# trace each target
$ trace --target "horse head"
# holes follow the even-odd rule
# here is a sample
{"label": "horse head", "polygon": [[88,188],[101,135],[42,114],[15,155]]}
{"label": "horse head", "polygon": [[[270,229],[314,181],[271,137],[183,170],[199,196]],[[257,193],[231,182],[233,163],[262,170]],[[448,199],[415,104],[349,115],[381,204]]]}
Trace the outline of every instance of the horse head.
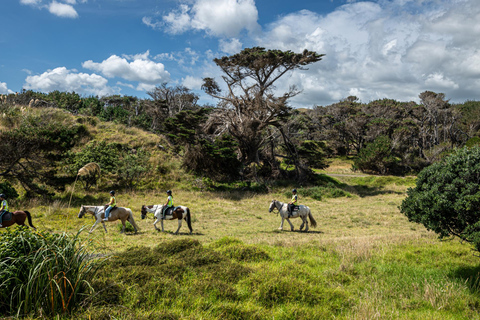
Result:
{"label": "horse head", "polygon": [[86,211],[84,206],[82,205],[80,209],[80,211],[78,215],[78,218],[81,218],[85,215]]}
{"label": "horse head", "polygon": [[147,209],[145,205],[142,205],[141,210],[141,218],[144,219],[146,218],[147,213]]}
{"label": "horse head", "polygon": [[275,207],[276,209],[276,202],[275,204],[276,200],[274,199],[273,199],[269,207],[269,213],[270,213],[272,212]]}

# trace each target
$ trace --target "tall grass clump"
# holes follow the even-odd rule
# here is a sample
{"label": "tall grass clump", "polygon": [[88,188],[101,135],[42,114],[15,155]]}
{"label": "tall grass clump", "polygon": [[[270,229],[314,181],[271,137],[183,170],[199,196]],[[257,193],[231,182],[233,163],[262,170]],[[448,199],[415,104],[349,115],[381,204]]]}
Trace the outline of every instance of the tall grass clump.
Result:
{"label": "tall grass clump", "polygon": [[100,264],[99,260],[94,260],[86,247],[80,243],[79,233],[73,236],[64,233],[60,234],[51,234],[44,232],[36,232],[26,228],[22,227],[14,229],[7,229],[6,232],[0,234],[0,293],[0,314],[21,316],[30,315],[45,315],[50,316],[67,313],[80,304],[85,297],[90,294],[91,288],[90,284]]}

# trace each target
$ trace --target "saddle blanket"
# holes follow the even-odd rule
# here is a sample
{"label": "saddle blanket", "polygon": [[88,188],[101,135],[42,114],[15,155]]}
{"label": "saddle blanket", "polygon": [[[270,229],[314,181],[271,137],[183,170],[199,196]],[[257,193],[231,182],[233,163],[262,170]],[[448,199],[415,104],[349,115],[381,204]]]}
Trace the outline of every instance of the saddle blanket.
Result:
{"label": "saddle blanket", "polygon": [[7,212],[3,214],[2,219],[4,221],[8,221],[12,219],[13,215],[11,212]]}
{"label": "saddle blanket", "polygon": [[173,212],[179,208],[179,206],[175,206],[177,207],[173,207],[167,208],[167,209],[165,213],[165,215],[173,215]]}

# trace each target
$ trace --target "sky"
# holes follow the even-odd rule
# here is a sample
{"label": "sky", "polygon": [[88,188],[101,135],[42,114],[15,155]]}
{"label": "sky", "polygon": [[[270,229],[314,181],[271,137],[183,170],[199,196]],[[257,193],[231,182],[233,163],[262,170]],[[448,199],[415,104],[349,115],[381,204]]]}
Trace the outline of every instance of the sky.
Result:
{"label": "sky", "polygon": [[298,53],[306,49],[325,55],[322,60],[308,66],[308,70],[296,70],[285,75],[276,84],[276,94],[283,94],[293,84],[303,91],[289,101],[292,107],[310,108],[329,105],[355,95],[363,103],[386,98],[401,101],[419,101],[418,95],[426,90],[442,93],[454,104],[470,100],[480,100],[480,0],[376,0],[366,1],[344,0],[63,0],[0,0],[0,94],[19,92],[24,89],[47,93],[55,90],[75,92],[83,96],[128,95],[148,99],[148,92],[165,82],[170,86],[183,85],[199,95],[201,104],[215,104],[215,100],[201,92],[202,78],[213,77],[222,85],[222,73],[212,60],[237,53],[246,48],[259,46],[268,49],[290,50]]}

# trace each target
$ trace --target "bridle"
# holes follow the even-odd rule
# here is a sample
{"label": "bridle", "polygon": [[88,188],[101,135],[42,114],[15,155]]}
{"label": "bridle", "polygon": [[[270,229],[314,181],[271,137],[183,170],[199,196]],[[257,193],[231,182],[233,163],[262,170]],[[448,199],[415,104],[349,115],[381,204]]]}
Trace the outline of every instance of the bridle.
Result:
{"label": "bridle", "polygon": [[[274,203],[275,210],[276,208],[278,212],[280,210],[277,205],[278,201],[274,200],[272,200],[272,203]],[[268,211],[270,212],[274,211],[273,210],[273,208]]]}
{"label": "bridle", "polygon": [[[82,206],[82,208],[80,212],[79,216],[82,217],[88,212],[90,213],[90,211],[84,206]],[[99,212],[101,212],[102,208],[98,206],[95,206],[95,209],[93,213],[93,216],[96,217],[96,214]]]}
{"label": "bridle", "polygon": [[146,211],[141,211],[142,217],[142,219],[148,218],[147,213],[153,213],[150,211],[153,211],[154,215],[160,205],[153,205],[151,209],[149,209],[146,205],[143,205],[141,210],[145,210]]}

